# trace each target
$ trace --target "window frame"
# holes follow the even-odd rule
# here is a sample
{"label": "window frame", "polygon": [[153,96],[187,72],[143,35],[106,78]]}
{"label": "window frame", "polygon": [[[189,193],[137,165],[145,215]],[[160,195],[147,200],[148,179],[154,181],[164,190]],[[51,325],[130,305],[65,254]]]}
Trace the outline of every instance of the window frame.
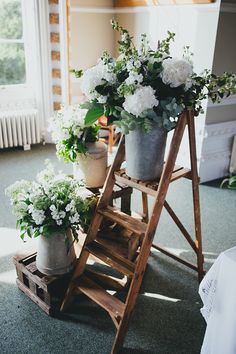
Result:
{"label": "window frame", "polygon": [[[22,20],[23,28],[22,39],[0,39],[1,43],[24,43],[25,63],[25,82],[17,84],[0,85],[0,102],[14,101],[13,96],[17,100],[34,100],[36,94],[34,84],[36,80],[37,67],[36,48],[35,37],[36,39],[36,31],[35,27],[36,19],[36,14],[34,4],[34,2],[25,0],[21,0]],[[30,30],[26,31],[28,27]]]}

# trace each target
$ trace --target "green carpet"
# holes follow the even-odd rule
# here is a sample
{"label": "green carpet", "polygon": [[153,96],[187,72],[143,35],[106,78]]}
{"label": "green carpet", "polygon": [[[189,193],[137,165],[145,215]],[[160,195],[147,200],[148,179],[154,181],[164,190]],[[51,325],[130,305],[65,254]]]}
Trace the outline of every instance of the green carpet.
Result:
{"label": "green carpet", "polygon": [[[15,229],[15,220],[11,213],[9,201],[4,194],[5,187],[19,179],[33,179],[37,173],[43,168],[44,160],[49,157],[59,168],[68,172],[72,171],[71,166],[58,161],[55,155],[55,147],[51,145],[41,146],[32,146],[32,151],[23,151],[19,149],[0,151],[0,198],[1,202],[0,219],[1,242],[0,253],[0,354],[47,353],[53,354],[78,353],[108,354],[111,349],[115,333],[113,323],[107,313],[84,297],[80,297],[67,313],[59,318],[53,318],[48,316],[26,296],[19,290],[15,284],[16,277],[12,257],[16,251],[22,244]],[[122,353],[149,354],[153,353],[168,354],[199,354],[205,330],[205,323],[200,313],[201,303],[198,293],[198,285],[196,273],[153,250],[151,255],[138,300],[129,328]],[[235,245],[236,216],[236,192],[217,188],[207,185],[200,185],[203,240],[206,270],[208,269],[220,252]],[[187,180],[181,180],[172,184],[168,194],[168,201],[186,226],[189,231],[193,231],[192,214],[191,183]],[[178,230],[164,210],[160,224],[156,233],[155,240],[193,261],[193,254],[182,237],[181,239]],[[141,199],[139,194],[135,192],[133,204],[134,209],[138,209]]]}

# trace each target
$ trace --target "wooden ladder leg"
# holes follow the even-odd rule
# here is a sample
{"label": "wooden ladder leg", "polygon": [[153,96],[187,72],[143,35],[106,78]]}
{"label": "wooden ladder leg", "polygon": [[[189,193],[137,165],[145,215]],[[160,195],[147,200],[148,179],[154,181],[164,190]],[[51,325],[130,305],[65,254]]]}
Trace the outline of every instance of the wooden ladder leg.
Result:
{"label": "wooden ladder leg", "polygon": [[201,222],[200,213],[199,187],[199,180],[197,168],[196,142],[195,133],[194,119],[194,115],[192,111],[187,111],[187,121],[189,136],[190,156],[191,164],[192,182],[193,204],[194,214],[195,232],[196,242],[195,240],[196,248],[197,259],[198,271],[198,279],[200,283],[204,275],[203,265],[204,261],[202,250]]}
{"label": "wooden ladder leg", "polygon": [[142,197],[143,213],[143,221],[147,223],[149,220],[148,204],[148,197],[146,193],[142,192]]}
{"label": "wooden ladder leg", "polygon": [[147,230],[144,237],[140,251],[135,271],[126,300],[126,305],[124,315],[119,324],[119,325],[111,353],[116,354],[123,344],[130,318],[132,314],[140,288],[147,263],[151,248],[153,239],[160,217],[165,200],[171,177],[183,135],[186,125],[186,113],[183,113],[178,122],[171,144],[167,161],[163,170],[155,200],[152,215],[148,223]]}
{"label": "wooden ladder leg", "polygon": [[[131,316],[133,311],[140,288],[145,270],[147,262],[151,247],[151,242],[148,251],[147,247],[146,250],[142,245],[136,268],[135,273],[132,280],[127,297],[125,305],[126,305],[124,315],[119,324],[118,328],[111,353],[112,354],[117,354],[122,346],[125,338]],[[146,255],[143,255],[144,251],[145,251]]]}
{"label": "wooden ladder leg", "polygon": [[77,262],[73,275],[68,287],[61,305],[60,310],[61,312],[65,311],[72,301],[73,299],[74,291],[75,287],[74,280],[80,276],[84,271],[85,266],[88,258],[89,256],[89,252],[87,251],[82,249],[83,251],[83,255],[81,250],[81,255]]}

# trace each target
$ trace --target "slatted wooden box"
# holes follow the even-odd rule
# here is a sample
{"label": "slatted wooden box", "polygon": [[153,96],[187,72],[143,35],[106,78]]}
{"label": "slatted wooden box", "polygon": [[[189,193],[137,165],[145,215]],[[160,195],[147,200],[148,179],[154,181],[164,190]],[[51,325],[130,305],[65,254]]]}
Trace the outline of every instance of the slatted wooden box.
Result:
{"label": "slatted wooden box", "polygon": [[32,253],[32,251],[25,252],[16,254],[13,258],[14,263],[16,268],[17,276],[16,282],[18,287],[33,301],[49,315],[56,315],[59,311],[60,305],[68,285],[71,274],[60,276],[47,276],[39,272],[36,266],[36,252]]}

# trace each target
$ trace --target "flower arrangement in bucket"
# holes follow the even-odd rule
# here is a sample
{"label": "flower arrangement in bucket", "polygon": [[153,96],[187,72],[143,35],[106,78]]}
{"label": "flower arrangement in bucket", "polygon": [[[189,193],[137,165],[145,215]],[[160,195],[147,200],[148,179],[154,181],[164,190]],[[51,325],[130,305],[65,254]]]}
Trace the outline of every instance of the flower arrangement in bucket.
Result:
{"label": "flower arrangement in bucket", "polygon": [[6,189],[6,195],[10,197],[13,211],[17,218],[17,225],[20,229],[20,237],[24,240],[26,236],[39,238],[36,263],[38,270],[46,275],[59,274],[64,274],[71,270],[75,261],[74,240],[78,240],[78,229],[86,231],[91,221],[96,204],[96,197],[85,188],[83,184],[62,173],[56,174],[52,165],[49,162],[47,168],[38,174],[36,181],[28,181],[24,180],[18,181]]}
{"label": "flower arrangement in bucket", "polygon": [[83,109],[78,105],[63,106],[50,118],[49,131],[51,131],[53,140],[56,144],[56,148],[58,157],[63,159],[66,163],[72,161],[73,165],[74,176],[77,180],[81,178],[80,171],[82,170],[86,186],[91,187],[99,187],[103,185],[106,177],[107,165],[107,149],[106,144],[98,140],[98,135],[100,127],[99,125],[93,124],[86,127],[84,119],[87,113],[87,109]]}
{"label": "flower arrangement in bucket", "polygon": [[150,48],[146,35],[142,34],[140,49],[136,48],[128,31],[112,19],[113,29],[119,32],[121,36],[119,43],[119,55],[116,59],[105,52],[98,61],[97,65],[85,71],[74,71],[77,77],[82,76],[81,83],[81,90],[87,97],[89,101],[82,106],[88,109],[85,118],[85,125],[93,124],[103,113],[108,119],[109,124],[116,124],[126,135],[126,173],[131,177],[150,180],[159,177],[162,169],[167,133],[175,127],[181,113],[187,109],[194,110],[196,116],[203,112],[202,105],[202,100],[209,98],[214,102],[218,102],[224,97],[236,92],[236,76],[228,73],[218,77],[205,70],[200,76],[193,71],[193,65],[189,48],[185,47],[182,58],[175,58],[170,55],[170,44],[174,39],[175,33],[168,32],[167,38],[159,42],[158,48],[154,50]]}

